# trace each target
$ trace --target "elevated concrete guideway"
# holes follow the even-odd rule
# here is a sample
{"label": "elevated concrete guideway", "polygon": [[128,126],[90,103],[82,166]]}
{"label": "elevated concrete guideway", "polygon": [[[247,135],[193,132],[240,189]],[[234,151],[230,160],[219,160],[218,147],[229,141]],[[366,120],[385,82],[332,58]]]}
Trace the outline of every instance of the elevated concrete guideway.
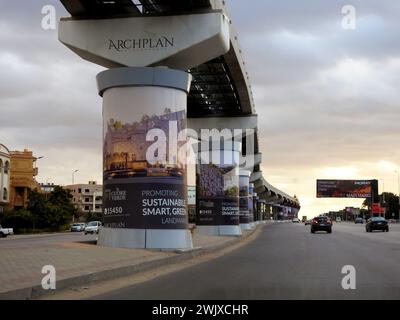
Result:
{"label": "elevated concrete guideway", "polygon": [[[222,12],[228,23],[229,33],[229,42],[226,53],[197,65],[190,65],[188,53],[177,56],[177,61],[189,71],[193,77],[189,94],[187,108],[190,128],[192,125],[194,129],[211,127],[253,129],[256,133],[254,139],[254,166],[245,169],[252,171],[251,180],[259,197],[273,206],[284,206],[297,210],[301,207],[298,199],[289,195],[268,183],[260,169],[263,157],[259,151],[257,128],[257,116],[249,77],[235,30],[224,0],[188,0],[184,1],[164,0],[125,0],[103,1],[79,0],[60,0],[70,14],[72,18],[63,18],[59,27],[68,31],[68,23],[72,21],[88,20],[119,19],[131,17],[152,18],[157,17],[172,18],[177,16],[198,15],[216,12]],[[147,65],[152,67],[166,65],[166,60],[159,60],[155,59]],[[243,143],[242,155],[247,157],[245,143]],[[220,41],[225,34],[215,34]],[[168,63],[174,65],[174,61],[169,58]],[[121,62],[119,66],[130,66]],[[108,66],[107,61],[103,61],[103,65]],[[224,21],[222,21],[222,30],[224,30]],[[202,55],[205,48],[201,47]],[[101,64],[102,60],[95,63]],[[85,59],[89,58],[81,55]]]}

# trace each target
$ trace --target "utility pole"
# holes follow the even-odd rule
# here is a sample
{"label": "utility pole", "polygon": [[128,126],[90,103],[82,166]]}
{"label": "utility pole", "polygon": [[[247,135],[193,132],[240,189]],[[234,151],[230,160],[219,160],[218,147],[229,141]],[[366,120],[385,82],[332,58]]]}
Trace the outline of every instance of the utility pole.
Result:
{"label": "utility pole", "polygon": [[72,173],[72,185],[74,185],[74,177],[75,173],[79,171],[80,170],[73,170]]}

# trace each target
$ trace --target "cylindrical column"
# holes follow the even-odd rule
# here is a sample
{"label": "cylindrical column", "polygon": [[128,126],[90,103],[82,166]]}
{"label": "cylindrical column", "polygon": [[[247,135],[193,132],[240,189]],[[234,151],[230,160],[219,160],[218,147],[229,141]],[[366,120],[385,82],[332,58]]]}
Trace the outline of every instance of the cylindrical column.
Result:
{"label": "cylindrical column", "polygon": [[188,227],[186,178],[186,152],[183,146],[186,142],[186,112],[187,98],[191,77],[186,72],[164,68],[152,68],[137,67],[133,68],[117,68],[102,72],[97,76],[97,80],[100,94],[103,98],[103,139],[104,188],[103,193],[104,227],[100,232],[98,243],[103,246],[137,248],[166,248],[171,249],[192,247],[192,239]]}
{"label": "cylindrical column", "polygon": [[251,172],[247,170],[240,170],[239,173],[239,216],[240,226],[242,230],[251,230],[250,220],[249,203],[249,186],[250,176]]}
{"label": "cylindrical column", "polygon": [[233,141],[229,141],[222,143],[218,139],[217,143],[207,143],[209,150],[201,150],[198,156],[199,161],[197,167],[196,226],[197,230],[202,233],[211,235],[232,236],[237,236],[241,235],[241,229],[239,225],[239,169],[238,169],[241,144]]}
{"label": "cylindrical column", "polygon": [[259,214],[260,212],[258,200],[260,198],[257,195],[257,193],[253,193],[253,198],[254,216],[254,221],[256,225],[258,225],[260,221],[260,217]]}
{"label": "cylindrical column", "polygon": [[249,223],[251,228],[253,228],[255,227],[254,210],[254,201],[253,197],[254,191],[254,183],[249,183],[249,197],[248,201],[249,213]]}

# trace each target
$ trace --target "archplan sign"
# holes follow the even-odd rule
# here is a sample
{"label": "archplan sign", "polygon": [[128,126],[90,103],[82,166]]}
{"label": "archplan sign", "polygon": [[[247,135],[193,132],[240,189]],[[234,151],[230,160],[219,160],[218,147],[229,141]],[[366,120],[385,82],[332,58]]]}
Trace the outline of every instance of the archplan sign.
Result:
{"label": "archplan sign", "polygon": [[79,19],[63,18],[59,25],[59,40],[69,48],[84,59],[108,68],[126,66],[166,66],[177,69],[186,70],[206,62],[229,51],[230,47],[229,19],[220,11],[186,15],[145,17],[130,17],[106,19]]}
{"label": "archplan sign", "polygon": [[370,198],[377,193],[377,185],[376,180],[317,180],[317,198]]}

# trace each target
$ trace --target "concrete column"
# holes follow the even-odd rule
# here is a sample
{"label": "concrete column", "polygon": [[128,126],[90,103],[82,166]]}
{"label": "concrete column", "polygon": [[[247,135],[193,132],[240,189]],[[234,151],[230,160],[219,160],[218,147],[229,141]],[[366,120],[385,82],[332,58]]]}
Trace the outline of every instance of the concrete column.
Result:
{"label": "concrete column", "polygon": [[191,78],[187,72],[163,68],[132,67],[134,68],[118,68],[101,72],[97,77],[99,92],[103,99],[103,139],[104,187],[103,194],[104,226],[99,235],[98,244],[104,246],[131,248],[150,248],[165,249],[192,248],[192,239],[188,227],[186,172],[186,149],[183,148],[186,142],[186,107]]}
{"label": "concrete column", "polygon": [[218,139],[217,143],[211,143],[207,142],[208,148],[203,148],[205,144],[203,142],[201,151],[198,155],[199,162],[197,166],[196,208],[196,227],[202,233],[211,235],[230,236],[241,236],[241,230],[239,223],[239,157],[241,149],[241,144],[233,141],[228,141],[222,144]]}
{"label": "concrete column", "polygon": [[240,226],[242,231],[247,230],[251,230],[250,220],[249,207],[249,184],[250,176],[251,172],[247,170],[240,170],[239,175],[239,216]]}
{"label": "concrete column", "polygon": [[253,228],[255,227],[254,210],[255,210],[254,205],[254,201],[253,197],[254,191],[254,183],[249,183],[249,194],[248,198],[249,216],[249,223],[251,228]]}

